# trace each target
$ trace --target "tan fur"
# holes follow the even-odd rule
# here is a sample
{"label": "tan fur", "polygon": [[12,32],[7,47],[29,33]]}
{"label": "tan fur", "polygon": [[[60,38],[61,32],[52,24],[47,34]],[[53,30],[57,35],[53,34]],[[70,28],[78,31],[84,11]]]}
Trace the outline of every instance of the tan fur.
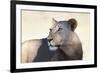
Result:
{"label": "tan fur", "polygon": [[[80,47],[81,46],[82,46],[79,38],[75,32],[71,32],[71,30],[68,38],[67,36],[68,40],[65,42],[65,46],[63,48],[61,45],[61,49],[66,53],[71,56],[72,55],[77,51],[77,53],[82,53],[81,50],[83,49],[79,49]],[[66,48],[67,48],[67,49],[66,50]],[[74,49],[73,50],[73,48],[74,48]]]}
{"label": "tan fur", "polygon": [[[78,36],[74,31],[77,26],[77,21],[74,19],[69,19],[68,21],[64,22],[66,21],[63,21],[62,25],[60,21],[57,22],[57,21],[53,19],[54,24],[50,30],[49,37],[48,35],[49,44],[50,42],[51,46],[60,48],[57,50],[62,51],[63,51],[59,56],[63,55],[64,53],[63,59],[70,60],[74,59],[75,60],[81,60],[83,56],[82,45],[80,40]],[[59,61],[60,60],[63,58],[59,57]],[[66,25],[70,25],[70,27],[69,27]],[[56,55],[55,59],[57,59],[57,57]],[[58,29],[62,28],[61,29],[61,30]],[[71,30],[70,28],[71,26]],[[57,52],[56,54],[57,56]]]}
{"label": "tan fur", "polygon": [[23,43],[22,44],[22,50],[21,55],[22,53],[21,58],[21,63],[28,63],[33,61],[37,54],[38,49],[41,45],[41,40],[39,39],[35,39],[37,40],[30,40],[26,41]]}

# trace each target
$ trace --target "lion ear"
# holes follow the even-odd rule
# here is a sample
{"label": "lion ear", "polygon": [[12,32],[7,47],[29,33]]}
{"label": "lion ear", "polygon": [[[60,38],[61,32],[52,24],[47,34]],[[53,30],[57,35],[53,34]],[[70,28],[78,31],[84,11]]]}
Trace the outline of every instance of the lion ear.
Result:
{"label": "lion ear", "polygon": [[72,25],[71,26],[72,31],[74,31],[76,29],[77,25],[77,20],[73,18],[72,18],[68,20],[68,24]]}
{"label": "lion ear", "polygon": [[58,20],[57,22],[53,17],[52,20],[53,24],[57,24]]}

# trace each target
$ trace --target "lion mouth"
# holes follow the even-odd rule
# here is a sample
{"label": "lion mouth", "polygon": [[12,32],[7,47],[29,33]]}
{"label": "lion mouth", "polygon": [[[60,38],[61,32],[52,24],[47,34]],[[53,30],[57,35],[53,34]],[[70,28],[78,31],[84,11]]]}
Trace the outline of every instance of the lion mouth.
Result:
{"label": "lion mouth", "polygon": [[49,43],[51,42],[48,42],[49,49],[52,51],[55,51],[59,48],[56,46]]}
{"label": "lion mouth", "polygon": [[59,45],[55,45],[50,43],[52,42],[48,42],[48,45],[51,47],[55,47],[59,48],[61,46]]}

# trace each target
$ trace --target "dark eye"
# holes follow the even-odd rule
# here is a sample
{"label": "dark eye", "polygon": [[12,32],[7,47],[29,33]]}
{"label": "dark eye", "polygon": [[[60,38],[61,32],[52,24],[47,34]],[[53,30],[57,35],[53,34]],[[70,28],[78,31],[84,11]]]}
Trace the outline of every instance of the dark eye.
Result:
{"label": "dark eye", "polygon": [[62,30],[62,28],[59,28],[58,31]]}

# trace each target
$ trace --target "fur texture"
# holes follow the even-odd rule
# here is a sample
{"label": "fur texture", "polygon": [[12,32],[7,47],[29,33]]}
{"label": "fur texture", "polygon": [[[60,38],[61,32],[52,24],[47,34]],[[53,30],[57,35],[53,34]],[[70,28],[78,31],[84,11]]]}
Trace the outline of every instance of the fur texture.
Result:
{"label": "fur texture", "polygon": [[50,32],[48,38],[50,45],[51,46],[59,48],[57,49],[55,54],[53,58],[51,59],[54,60],[58,61],[63,60],[82,60],[83,56],[82,45],[80,40],[76,33],[74,31],[77,26],[77,21],[75,19],[71,19],[67,21],[57,21],[53,19],[53,24],[54,24],[50,30]]}

